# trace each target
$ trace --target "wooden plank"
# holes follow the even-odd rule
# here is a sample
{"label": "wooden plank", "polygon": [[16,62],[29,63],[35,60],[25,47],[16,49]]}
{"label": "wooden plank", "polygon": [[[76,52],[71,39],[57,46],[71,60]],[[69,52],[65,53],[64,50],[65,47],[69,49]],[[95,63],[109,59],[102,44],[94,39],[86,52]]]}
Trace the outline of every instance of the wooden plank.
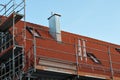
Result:
{"label": "wooden plank", "polygon": [[15,12],[11,14],[0,26],[0,31],[3,32],[7,31],[9,28],[13,26],[13,18],[14,20],[14,24],[15,24],[19,21],[21,21],[19,20],[23,18],[23,15],[21,14],[15,13]]}

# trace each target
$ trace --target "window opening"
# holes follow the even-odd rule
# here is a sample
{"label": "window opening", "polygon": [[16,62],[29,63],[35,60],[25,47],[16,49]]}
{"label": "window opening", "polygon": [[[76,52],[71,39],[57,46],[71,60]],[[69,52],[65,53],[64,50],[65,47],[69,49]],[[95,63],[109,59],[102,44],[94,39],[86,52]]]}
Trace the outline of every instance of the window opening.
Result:
{"label": "window opening", "polygon": [[37,30],[30,27],[26,27],[26,28],[32,35],[36,37],[40,37],[41,36],[39,32]]}
{"label": "window opening", "polygon": [[120,48],[115,48],[116,51],[120,53]]}
{"label": "window opening", "polygon": [[91,53],[87,53],[87,55],[94,63],[101,64],[101,62],[95,55]]}

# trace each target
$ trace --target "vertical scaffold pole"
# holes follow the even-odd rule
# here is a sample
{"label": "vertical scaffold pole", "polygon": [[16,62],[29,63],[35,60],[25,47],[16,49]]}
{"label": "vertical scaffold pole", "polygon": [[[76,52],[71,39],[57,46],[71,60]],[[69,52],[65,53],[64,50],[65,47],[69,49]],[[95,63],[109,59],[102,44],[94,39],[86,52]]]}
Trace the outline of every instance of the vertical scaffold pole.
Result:
{"label": "vertical scaffold pole", "polygon": [[74,47],[75,47],[76,59],[76,66],[77,78],[79,78],[78,72],[79,68],[79,64],[78,53],[78,46],[76,42],[76,39],[74,39],[74,43],[75,43]]}
{"label": "vertical scaffold pole", "polygon": [[[23,33],[22,39],[23,37],[23,59],[22,57],[23,64],[23,70],[25,67],[25,63],[26,59],[25,60],[26,56],[25,58],[26,53],[25,55],[26,45],[26,0],[22,0],[24,1],[24,26],[23,31],[22,35]],[[24,70],[22,72],[23,75],[25,73]]]}
{"label": "vertical scaffold pole", "polygon": [[[15,45],[15,18],[14,20],[15,16],[15,13],[14,13],[13,14],[13,46],[12,59],[12,65],[13,71],[12,69],[13,73],[13,80],[14,80],[15,74],[15,59],[14,61],[15,57],[14,50],[16,48]],[[15,0],[13,0],[13,11],[14,12],[15,7]]]}
{"label": "vertical scaffold pole", "polygon": [[110,66],[111,75],[111,79],[114,80],[114,76],[113,78],[114,74],[112,62],[112,58],[111,55],[110,46],[108,46],[108,53]]}
{"label": "vertical scaffold pole", "polygon": [[[33,45],[34,57],[34,70],[36,73],[36,41],[35,34],[33,36],[34,40],[33,38]],[[33,32],[35,33],[35,29],[33,27]]]}
{"label": "vertical scaffold pole", "polygon": [[22,0],[24,1],[24,31],[23,29],[24,35],[24,48],[26,48],[26,0]]}

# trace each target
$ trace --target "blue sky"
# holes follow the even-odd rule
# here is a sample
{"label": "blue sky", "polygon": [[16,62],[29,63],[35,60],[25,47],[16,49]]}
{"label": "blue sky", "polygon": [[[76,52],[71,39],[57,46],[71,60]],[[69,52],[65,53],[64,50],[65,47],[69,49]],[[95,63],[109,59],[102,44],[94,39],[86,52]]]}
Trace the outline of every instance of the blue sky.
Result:
{"label": "blue sky", "polygon": [[[105,41],[113,43],[120,44],[120,37],[119,39],[120,33],[120,0],[26,0],[26,20],[30,22],[43,25],[48,26],[48,22],[47,18],[51,15],[51,11],[52,12],[58,13],[62,15],[61,20],[61,29],[65,31],[90,37]],[[6,0],[2,0],[4,1]]]}

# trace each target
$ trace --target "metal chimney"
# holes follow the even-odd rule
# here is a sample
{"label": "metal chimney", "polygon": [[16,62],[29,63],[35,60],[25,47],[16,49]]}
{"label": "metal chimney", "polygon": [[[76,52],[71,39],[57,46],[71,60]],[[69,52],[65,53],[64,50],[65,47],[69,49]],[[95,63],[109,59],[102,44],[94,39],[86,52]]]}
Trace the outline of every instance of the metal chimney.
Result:
{"label": "metal chimney", "polygon": [[53,14],[48,18],[49,22],[49,26],[50,30],[49,31],[51,35],[56,41],[61,42],[62,41],[61,38],[61,34],[60,23],[60,19],[58,19],[62,16],[58,14]]}

